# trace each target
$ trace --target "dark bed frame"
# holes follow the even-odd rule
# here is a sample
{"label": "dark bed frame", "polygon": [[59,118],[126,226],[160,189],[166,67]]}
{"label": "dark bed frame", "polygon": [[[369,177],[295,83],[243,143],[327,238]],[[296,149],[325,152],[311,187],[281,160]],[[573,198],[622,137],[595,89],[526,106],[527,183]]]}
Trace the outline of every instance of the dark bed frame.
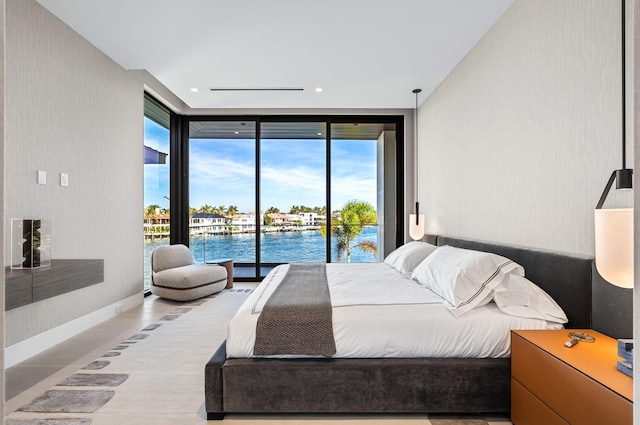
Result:
{"label": "dark bed frame", "polygon": [[[505,413],[510,411],[510,359],[401,358],[346,359],[227,359],[224,341],[205,366],[205,406],[208,420],[222,419],[226,413]],[[592,328],[616,338],[631,338],[632,304],[631,290],[620,289],[607,284],[596,273],[592,258],[441,236],[428,236],[427,241],[439,245],[448,245],[494,253],[510,258],[525,268],[526,276],[552,296],[565,311],[569,320],[566,328]],[[598,302],[598,317],[592,317],[592,305]],[[592,300],[592,294],[598,294],[598,300]]]}

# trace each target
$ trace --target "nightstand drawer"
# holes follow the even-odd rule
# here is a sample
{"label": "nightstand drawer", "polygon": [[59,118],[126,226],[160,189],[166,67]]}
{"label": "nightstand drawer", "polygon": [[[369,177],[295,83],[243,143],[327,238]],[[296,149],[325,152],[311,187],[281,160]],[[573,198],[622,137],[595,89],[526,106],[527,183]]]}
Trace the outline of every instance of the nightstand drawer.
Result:
{"label": "nightstand drawer", "polygon": [[[632,424],[632,414],[633,408],[631,402],[587,375],[579,371],[517,334],[512,334],[512,377],[527,390],[566,421],[572,424],[598,425],[607,424]],[[583,342],[584,346],[572,348],[572,354],[580,355],[582,350],[588,350],[592,348]],[[611,367],[615,373],[615,362],[612,362]]]}
{"label": "nightstand drawer", "polygon": [[512,410],[511,421],[516,425],[570,425],[519,383],[519,382],[512,378],[511,383],[511,396]]}

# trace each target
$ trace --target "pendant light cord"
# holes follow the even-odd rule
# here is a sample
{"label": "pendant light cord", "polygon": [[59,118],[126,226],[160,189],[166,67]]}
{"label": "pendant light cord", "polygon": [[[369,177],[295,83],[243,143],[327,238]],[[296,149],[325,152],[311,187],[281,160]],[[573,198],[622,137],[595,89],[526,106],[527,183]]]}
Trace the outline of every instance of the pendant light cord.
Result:
{"label": "pendant light cord", "polygon": [[622,130],[622,169],[613,171],[597,204],[595,209],[601,209],[615,180],[617,189],[631,189],[633,186],[633,169],[626,169],[626,12],[626,7],[625,0],[621,0],[621,90]]}
{"label": "pendant light cord", "polygon": [[622,67],[621,71],[622,77],[622,149],[622,169],[626,169],[626,27],[625,0],[622,0],[621,21],[621,28],[622,63]]}
{"label": "pendant light cord", "polygon": [[418,95],[422,90],[418,88],[412,91],[415,95],[414,125],[414,189],[415,210],[416,218],[416,225],[418,225],[419,219],[419,212],[418,189],[418,183],[419,179],[418,168],[418,155],[419,151],[418,142]]}

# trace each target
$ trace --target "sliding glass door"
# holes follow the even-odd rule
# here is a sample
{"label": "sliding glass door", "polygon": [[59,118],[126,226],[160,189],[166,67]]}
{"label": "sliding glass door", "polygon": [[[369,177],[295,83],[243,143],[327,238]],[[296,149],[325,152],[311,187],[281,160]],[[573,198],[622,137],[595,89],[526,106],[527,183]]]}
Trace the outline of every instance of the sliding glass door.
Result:
{"label": "sliding glass door", "polygon": [[259,184],[261,209],[264,211],[260,236],[260,259],[263,264],[272,265],[283,263],[306,261],[326,261],[326,242],[320,232],[322,226],[326,224],[326,124],[322,122],[262,122],[260,129],[261,138],[259,142],[260,162]]}
{"label": "sliding glass door", "polygon": [[372,118],[336,117],[190,117],[188,121],[188,187],[188,242],[197,262],[211,262],[221,258],[233,258],[236,279],[254,279],[262,277],[277,264],[306,261],[351,262],[374,262],[383,257],[385,238],[396,242],[395,226],[386,232],[383,217],[395,217],[397,207],[396,174],[398,169],[396,131],[398,118],[377,121]]}
{"label": "sliding glass door", "polygon": [[332,239],[332,262],[378,262],[378,214],[384,212],[377,200],[378,161],[377,138],[381,130],[381,124],[344,123],[332,125],[331,154],[331,195],[332,217],[331,223]]}
{"label": "sliding glass door", "polygon": [[[256,123],[252,121],[199,121],[190,123],[189,128],[189,245],[196,262],[210,262],[222,258],[232,258],[237,266],[245,265],[251,266],[256,264],[256,233],[261,214],[257,213],[256,204]],[[237,277],[256,277],[255,268],[243,266],[242,273],[236,273]]]}

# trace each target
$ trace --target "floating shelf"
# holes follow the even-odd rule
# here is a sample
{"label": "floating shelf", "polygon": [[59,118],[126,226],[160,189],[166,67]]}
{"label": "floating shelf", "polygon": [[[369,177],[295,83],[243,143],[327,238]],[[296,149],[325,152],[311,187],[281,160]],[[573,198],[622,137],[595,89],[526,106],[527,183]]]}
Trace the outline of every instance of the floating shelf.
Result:
{"label": "floating shelf", "polygon": [[30,269],[17,269],[5,268],[5,310],[9,310],[100,283],[104,281],[104,259],[54,259],[49,266]]}

